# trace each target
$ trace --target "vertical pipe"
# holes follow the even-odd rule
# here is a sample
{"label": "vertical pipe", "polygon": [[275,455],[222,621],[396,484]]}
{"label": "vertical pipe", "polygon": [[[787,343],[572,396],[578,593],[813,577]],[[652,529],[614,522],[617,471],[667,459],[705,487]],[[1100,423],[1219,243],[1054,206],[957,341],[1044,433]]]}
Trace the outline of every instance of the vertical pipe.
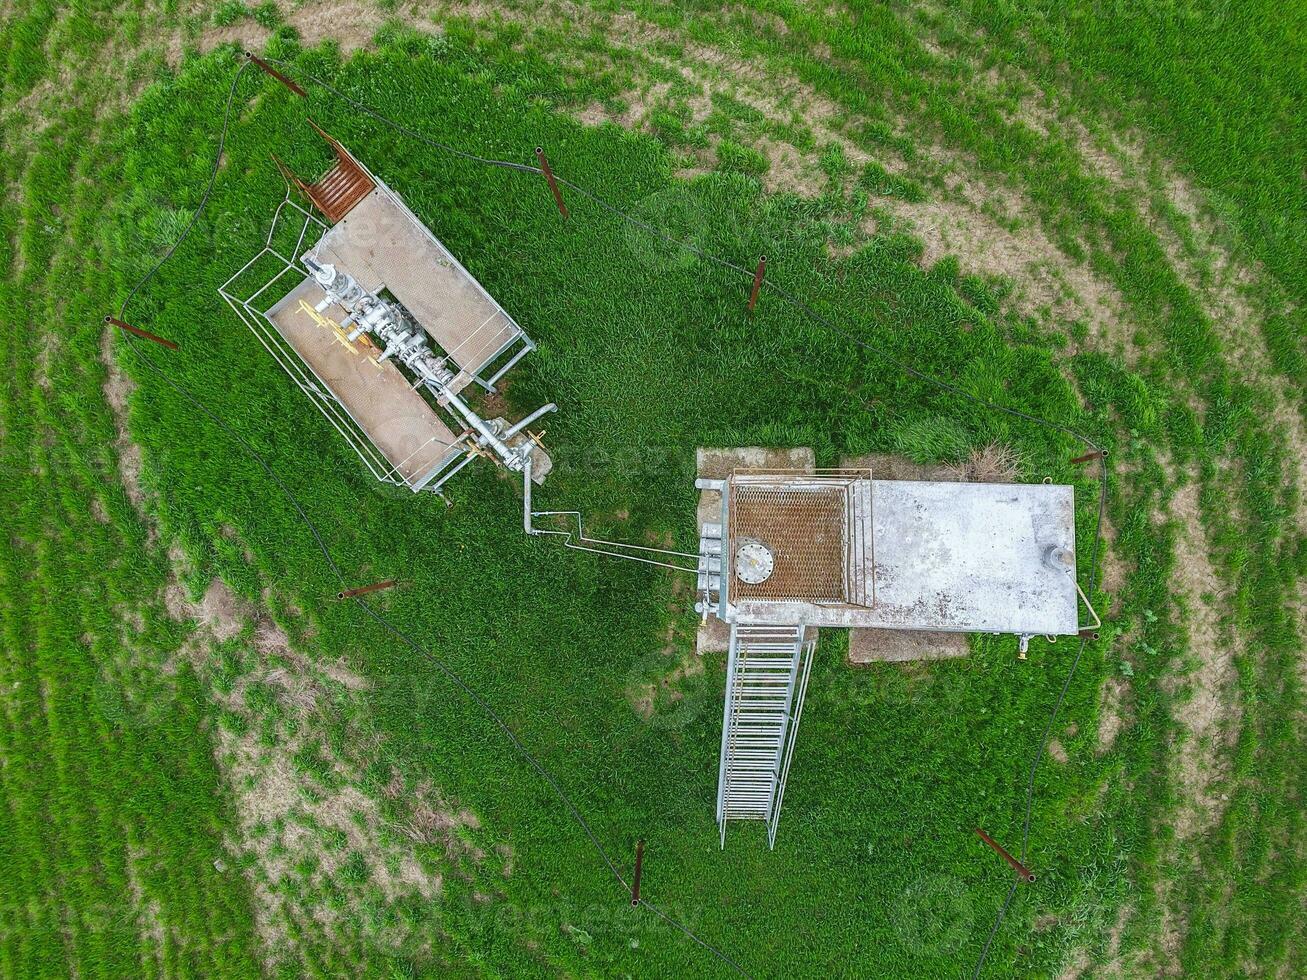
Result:
{"label": "vertical pipe", "polygon": [[536,146],[535,153],[542,172],[546,179],[554,197],[557,206],[561,214],[565,219],[569,217],[569,213],[542,147]]}
{"label": "vertical pipe", "polygon": [[528,536],[537,534],[532,525],[532,459],[529,454],[525,461],[523,469],[524,487],[524,508],[523,521],[524,531]]}
{"label": "vertical pipe", "polygon": [[760,257],[756,270],[749,299],[747,305],[747,309],[750,313],[754,310],[764,276],[765,272],[766,257],[764,255]]}

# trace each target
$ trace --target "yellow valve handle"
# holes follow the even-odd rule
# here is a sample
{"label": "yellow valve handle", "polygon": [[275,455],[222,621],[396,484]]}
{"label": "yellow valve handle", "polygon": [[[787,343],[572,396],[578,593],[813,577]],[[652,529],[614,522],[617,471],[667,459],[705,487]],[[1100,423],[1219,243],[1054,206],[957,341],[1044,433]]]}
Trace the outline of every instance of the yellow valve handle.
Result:
{"label": "yellow valve handle", "polygon": [[299,303],[299,309],[310,316],[319,327],[327,327],[330,321],[304,300],[300,298]]}
{"label": "yellow valve handle", "polygon": [[299,302],[300,310],[308,314],[318,326],[332,331],[339,342],[356,357],[360,354],[348,337],[340,324],[319,312],[302,298]]}
{"label": "yellow valve handle", "polygon": [[340,326],[331,321],[328,321],[332,329],[336,339],[354,356],[359,356],[359,352],[349,340],[347,335]]}

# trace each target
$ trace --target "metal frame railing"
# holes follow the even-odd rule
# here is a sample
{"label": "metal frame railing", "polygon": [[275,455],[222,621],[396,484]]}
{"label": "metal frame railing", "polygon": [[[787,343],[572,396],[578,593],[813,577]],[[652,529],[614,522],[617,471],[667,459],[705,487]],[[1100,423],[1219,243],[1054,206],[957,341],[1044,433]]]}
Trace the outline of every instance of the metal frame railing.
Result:
{"label": "metal frame railing", "polygon": [[801,661],[799,683],[791,704],[792,721],[787,730],[783,761],[779,776],[777,791],[772,818],[769,824],[769,847],[773,849],[781,810],[799,727],[816,645],[816,632],[809,639],[806,629],[800,627],[802,634],[799,655]]}
{"label": "metal frame railing", "polygon": [[[844,602],[813,601],[814,606],[867,608],[875,602],[873,494],[871,484],[873,477],[871,468],[831,468],[812,471],[802,470],[738,468],[732,471],[723,494],[723,591],[727,588],[728,574],[727,564],[732,548],[732,530],[728,522],[728,501],[736,486],[782,491],[837,488],[843,492],[843,582]],[[866,521],[860,511],[858,486],[865,483]],[[754,601],[785,601],[760,599]]]}

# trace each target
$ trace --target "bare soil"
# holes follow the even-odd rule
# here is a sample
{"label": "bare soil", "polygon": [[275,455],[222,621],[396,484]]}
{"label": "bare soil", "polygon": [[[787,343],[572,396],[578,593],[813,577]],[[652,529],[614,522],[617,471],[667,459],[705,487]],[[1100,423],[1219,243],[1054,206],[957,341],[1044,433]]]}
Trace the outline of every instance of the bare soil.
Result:
{"label": "bare soil", "polygon": [[1189,482],[1176,493],[1171,511],[1179,529],[1176,560],[1177,583],[1186,611],[1191,669],[1187,678],[1191,697],[1177,708],[1177,720],[1188,734],[1176,748],[1175,764],[1182,802],[1176,814],[1175,825],[1178,838],[1185,841],[1218,822],[1229,799],[1218,788],[1228,773],[1228,752],[1240,730],[1242,715],[1236,691],[1235,640],[1224,635],[1218,620],[1223,584],[1212,565],[1198,507],[1196,483]]}

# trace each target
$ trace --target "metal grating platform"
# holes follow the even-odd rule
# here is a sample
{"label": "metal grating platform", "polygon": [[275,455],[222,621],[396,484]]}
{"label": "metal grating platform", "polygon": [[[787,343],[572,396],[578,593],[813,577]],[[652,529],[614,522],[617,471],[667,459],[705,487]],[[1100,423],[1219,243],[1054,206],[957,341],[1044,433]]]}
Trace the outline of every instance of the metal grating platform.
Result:
{"label": "metal grating platform", "polygon": [[747,485],[731,485],[729,540],[737,546],[742,539],[760,540],[771,552],[775,563],[771,575],[762,583],[752,584],[733,574],[730,591],[738,599],[798,599],[819,602],[845,602],[844,558],[845,548],[845,492],[843,487],[798,487],[782,489]]}

